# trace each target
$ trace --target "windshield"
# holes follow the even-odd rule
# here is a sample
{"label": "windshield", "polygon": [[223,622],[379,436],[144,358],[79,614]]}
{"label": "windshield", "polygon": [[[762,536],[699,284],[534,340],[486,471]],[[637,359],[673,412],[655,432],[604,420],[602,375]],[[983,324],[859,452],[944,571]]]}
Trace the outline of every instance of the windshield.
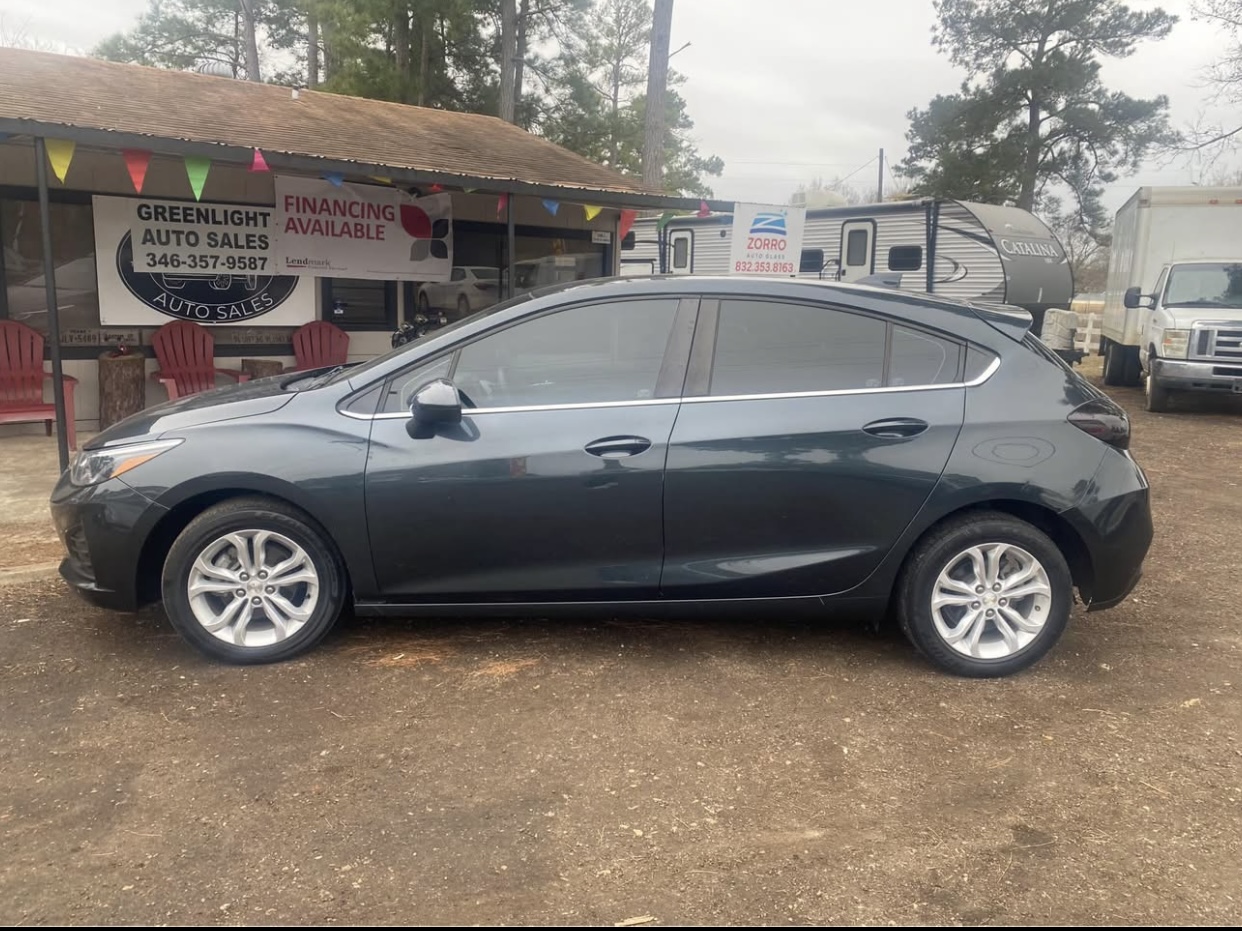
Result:
{"label": "windshield", "polygon": [[1242,309],[1242,263],[1194,263],[1174,266],[1169,275],[1163,301],[1164,306],[1218,307]]}

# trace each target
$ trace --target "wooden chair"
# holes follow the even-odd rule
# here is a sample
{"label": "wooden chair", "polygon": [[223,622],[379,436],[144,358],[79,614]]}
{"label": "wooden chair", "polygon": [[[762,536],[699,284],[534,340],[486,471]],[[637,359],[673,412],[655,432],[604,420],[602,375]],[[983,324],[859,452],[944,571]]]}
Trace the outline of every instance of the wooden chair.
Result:
{"label": "wooden chair", "polygon": [[205,327],[186,321],[177,321],[163,326],[152,335],[152,343],[159,365],[151,377],[166,388],[170,401],[216,388],[216,376],[223,375],[244,383],[250,379],[248,374],[234,370],[214,368],[214,340]]}
{"label": "wooden chair", "polygon": [[[55,404],[44,401],[44,382],[54,377],[43,368],[44,338],[36,330],[22,323],[11,321],[0,321],[0,423],[26,423],[44,421],[48,437],[52,435],[52,424],[56,418]],[[66,412],[66,438],[70,449],[76,449],[74,394],[77,379],[71,376],[63,376],[63,382]]]}
{"label": "wooden chair", "polygon": [[324,321],[315,321],[304,325],[295,331],[292,340],[297,365],[286,371],[301,371],[346,363],[348,354],[349,338],[348,334],[330,322]]}

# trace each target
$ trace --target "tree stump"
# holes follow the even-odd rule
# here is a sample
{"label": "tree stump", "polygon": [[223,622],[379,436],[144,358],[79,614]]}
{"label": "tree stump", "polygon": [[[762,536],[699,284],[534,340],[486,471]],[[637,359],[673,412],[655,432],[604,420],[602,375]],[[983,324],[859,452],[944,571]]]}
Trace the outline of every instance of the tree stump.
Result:
{"label": "tree stump", "polygon": [[281,374],[284,370],[284,366],[279,360],[269,359],[242,359],[241,370],[250,375],[251,379],[256,379]]}
{"label": "tree stump", "polygon": [[106,352],[100,355],[98,367],[99,393],[99,414],[100,430],[104,429],[143,409],[145,405],[145,356],[138,352],[124,353]]}

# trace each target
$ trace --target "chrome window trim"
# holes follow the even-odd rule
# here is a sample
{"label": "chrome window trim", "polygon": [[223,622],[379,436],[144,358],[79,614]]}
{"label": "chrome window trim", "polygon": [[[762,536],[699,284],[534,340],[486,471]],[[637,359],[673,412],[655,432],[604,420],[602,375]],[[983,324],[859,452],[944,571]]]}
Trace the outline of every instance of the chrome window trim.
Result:
{"label": "chrome window trim", "polygon": [[[515,406],[491,408],[467,408],[462,412],[471,416],[482,414],[513,413],[651,406],[716,402],[759,400],[772,400],[881,394],[888,393],[958,389],[981,386],[996,372],[1002,360],[995,355],[987,368],[975,379],[937,385],[893,386],[870,388],[721,396],[703,396],[625,401]],[[410,416],[407,412],[393,412],[371,415],[365,415],[347,411],[339,411],[345,416],[361,420],[408,420]]]}

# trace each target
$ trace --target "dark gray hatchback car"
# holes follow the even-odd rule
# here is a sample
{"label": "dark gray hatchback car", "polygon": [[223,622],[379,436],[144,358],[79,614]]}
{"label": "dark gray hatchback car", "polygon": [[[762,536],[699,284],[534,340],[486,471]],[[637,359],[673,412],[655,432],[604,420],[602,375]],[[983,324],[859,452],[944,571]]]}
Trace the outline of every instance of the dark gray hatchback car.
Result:
{"label": "dark gray hatchback car", "polygon": [[1093,610],[1119,603],[1136,583],[1152,534],[1147,482],[1130,455],[1127,415],[1029,335],[1030,315],[884,290],[784,279],[653,278],[603,280],[522,296],[355,367],[281,376],[175,401],[131,417],[90,441],[52,493],[53,517],[69,552],[61,571],[71,585],[99,604],[128,610],[160,597],[175,629],[203,652],[232,663],[290,658],[321,640],[350,600],[360,615],[708,614],[848,611],[894,616],[919,650],[942,669],[968,676],[1001,676],[1027,667],[1053,646],[1067,624],[1076,591]]}

